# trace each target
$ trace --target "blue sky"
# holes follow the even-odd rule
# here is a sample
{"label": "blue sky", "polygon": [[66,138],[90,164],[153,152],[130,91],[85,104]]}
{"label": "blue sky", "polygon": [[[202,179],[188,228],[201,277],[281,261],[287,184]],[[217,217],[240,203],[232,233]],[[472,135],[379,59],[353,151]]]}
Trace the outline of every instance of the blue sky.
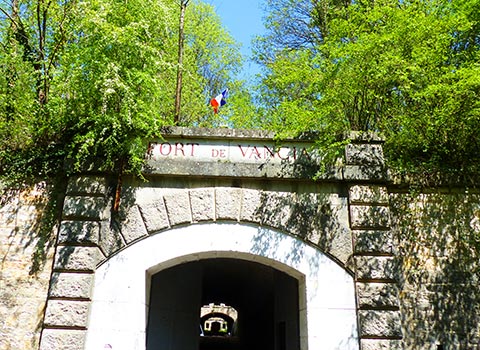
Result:
{"label": "blue sky", "polygon": [[[263,12],[261,8],[263,0],[203,0],[204,2],[212,5],[215,9],[217,13],[221,18],[224,26],[236,40],[242,44],[242,53],[247,60],[251,55],[251,40],[256,35],[262,34],[264,31],[262,20]],[[255,74],[259,72],[259,67],[252,62],[246,60],[244,67],[244,72],[239,77],[251,81]]]}

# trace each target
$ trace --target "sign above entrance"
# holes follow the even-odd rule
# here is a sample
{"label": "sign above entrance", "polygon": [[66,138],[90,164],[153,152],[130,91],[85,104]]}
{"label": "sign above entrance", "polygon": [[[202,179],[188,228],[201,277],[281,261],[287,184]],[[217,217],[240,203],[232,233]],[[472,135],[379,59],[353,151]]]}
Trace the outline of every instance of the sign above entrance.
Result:
{"label": "sign above entrance", "polygon": [[150,142],[148,151],[147,158],[159,161],[163,159],[191,160],[207,162],[212,161],[225,161],[239,163],[250,163],[259,164],[268,162],[277,164],[288,163],[292,163],[302,160],[311,162],[313,153],[312,146],[308,144],[290,143],[281,145],[277,145],[272,142],[244,141],[237,140],[231,141],[227,140],[223,141],[217,140],[191,140],[171,139],[160,142]]}
{"label": "sign above entrance", "polygon": [[[170,132],[165,134],[163,139],[150,142],[146,156],[145,174],[160,175],[175,175],[229,177],[240,177],[307,178],[312,178],[318,170],[318,155],[312,140],[290,140],[282,142],[276,142],[271,135],[256,131],[230,131],[230,129],[206,129],[210,132],[205,137],[205,129],[201,129],[201,134],[191,133],[196,129],[173,128]],[[182,133],[187,130],[188,134]]]}

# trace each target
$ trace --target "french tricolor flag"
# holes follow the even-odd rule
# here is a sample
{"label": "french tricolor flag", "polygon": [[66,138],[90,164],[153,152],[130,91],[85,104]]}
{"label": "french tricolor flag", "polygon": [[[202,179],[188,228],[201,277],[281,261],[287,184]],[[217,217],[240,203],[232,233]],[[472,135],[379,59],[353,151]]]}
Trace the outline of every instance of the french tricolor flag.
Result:
{"label": "french tricolor flag", "polygon": [[222,93],[215,97],[216,98],[211,99],[210,103],[214,110],[214,113],[217,114],[218,112],[219,107],[220,107],[226,104],[226,99],[228,95],[228,89],[225,89]]}

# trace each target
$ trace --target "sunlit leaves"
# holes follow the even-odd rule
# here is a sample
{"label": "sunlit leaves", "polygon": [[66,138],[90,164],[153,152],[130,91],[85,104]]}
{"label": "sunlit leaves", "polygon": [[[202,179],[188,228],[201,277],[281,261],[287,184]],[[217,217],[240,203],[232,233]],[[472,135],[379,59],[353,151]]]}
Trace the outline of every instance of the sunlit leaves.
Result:
{"label": "sunlit leaves", "polygon": [[[329,135],[351,130],[380,132],[387,137],[386,149],[390,162],[399,169],[411,171],[416,167],[424,169],[460,172],[464,170],[480,169],[480,147],[475,125],[480,125],[480,113],[478,109],[480,32],[478,2],[464,1],[402,1],[390,0],[343,2],[327,0],[315,1],[307,1],[312,11],[307,20],[301,15],[298,22],[306,32],[296,38],[300,41],[306,35],[319,38],[314,45],[300,47],[295,40],[282,40],[298,34],[293,29],[275,16],[267,16],[267,36],[258,40],[272,40],[278,44],[273,51],[265,45],[257,45],[257,59],[267,67],[263,82],[263,101],[267,107],[266,115],[273,116],[266,119],[270,128],[280,130],[288,128],[295,132],[310,129],[317,129]],[[285,12],[286,18],[296,13],[288,1],[282,1],[272,9],[271,14]],[[333,138],[320,140],[326,148]],[[309,111],[314,111],[314,118],[306,117]],[[314,24],[315,28],[307,27],[304,23]]]}

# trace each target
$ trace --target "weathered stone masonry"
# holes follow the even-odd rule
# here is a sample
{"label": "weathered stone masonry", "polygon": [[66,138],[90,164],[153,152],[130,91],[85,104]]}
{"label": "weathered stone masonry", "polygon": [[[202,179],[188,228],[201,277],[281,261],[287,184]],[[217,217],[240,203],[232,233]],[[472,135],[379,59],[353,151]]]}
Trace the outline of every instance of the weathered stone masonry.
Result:
{"label": "weathered stone masonry", "polygon": [[[275,228],[300,237],[317,246],[355,275],[358,303],[359,335],[363,349],[395,348],[402,337],[391,236],[389,229],[388,194],[384,184],[385,172],[380,142],[374,139],[372,144],[362,143],[349,145],[346,154],[346,165],[343,172],[322,184],[314,184],[310,181],[292,184],[279,183],[271,190],[265,189],[254,180],[245,181],[236,188],[228,185],[228,180],[216,181],[195,180],[189,183],[179,180],[174,184],[164,177],[160,181],[150,179],[150,183],[139,184],[124,182],[124,193],[137,191],[135,203],[122,213],[119,228],[112,228],[111,211],[111,198],[107,198],[107,182],[105,178],[84,176],[71,179],[67,190],[47,306],[41,345],[42,350],[63,348],[81,349],[88,326],[88,312],[91,289],[95,267],[117,251],[145,237],[179,225],[187,225],[209,221],[237,221]],[[374,177],[374,185],[364,183]],[[122,198],[126,203],[131,199]]]}
{"label": "weathered stone masonry", "polygon": [[[150,160],[145,173],[148,182],[127,178],[123,179],[120,210],[117,214],[112,209],[115,180],[107,176],[85,174],[70,178],[66,192],[61,223],[59,228],[48,293],[39,348],[43,350],[56,349],[84,349],[88,327],[94,277],[98,266],[107,262],[113,256],[140,241],[173,228],[212,222],[233,222],[272,228],[301,239],[325,253],[354,277],[356,294],[359,344],[361,350],[437,349],[437,344],[443,344],[446,349],[475,349],[479,328],[468,331],[468,342],[459,340],[456,345],[437,334],[448,328],[425,327],[425,334],[420,337],[414,324],[433,324],[425,319],[432,316],[417,313],[411,298],[422,281],[405,283],[405,261],[413,257],[399,257],[400,235],[398,212],[398,199],[406,197],[400,193],[392,193],[383,158],[381,140],[369,135],[356,139],[346,147],[344,164],[313,182],[311,169],[303,164],[269,163],[255,164],[230,162],[226,160],[193,162],[179,159],[165,159],[161,162]],[[261,142],[271,136],[230,130],[209,131],[190,129],[173,129],[166,137],[183,140],[213,139],[217,148],[211,154],[222,154],[217,144],[226,140],[230,142]],[[425,310],[437,307],[427,296],[431,293],[428,289],[422,296]],[[1,342],[0,350],[17,348],[11,340]],[[40,333],[31,326],[23,326],[31,330],[33,339]],[[3,339],[14,339],[13,331],[8,331]],[[392,222],[392,197],[396,218]],[[47,290],[36,288],[40,296]],[[43,314],[36,317],[41,323]],[[419,319],[411,320],[412,314]]]}

